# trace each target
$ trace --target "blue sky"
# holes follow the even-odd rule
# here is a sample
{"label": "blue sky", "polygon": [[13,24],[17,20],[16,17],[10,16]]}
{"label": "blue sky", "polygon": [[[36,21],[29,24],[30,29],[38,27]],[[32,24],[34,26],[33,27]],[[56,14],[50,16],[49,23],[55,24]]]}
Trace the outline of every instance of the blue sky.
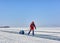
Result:
{"label": "blue sky", "polygon": [[0,0],[0,26],[8,25],[11,26],[29,26],[29,25],[31,21],[35,21],[35,24],[38,26],[60,26],[60,0]]}

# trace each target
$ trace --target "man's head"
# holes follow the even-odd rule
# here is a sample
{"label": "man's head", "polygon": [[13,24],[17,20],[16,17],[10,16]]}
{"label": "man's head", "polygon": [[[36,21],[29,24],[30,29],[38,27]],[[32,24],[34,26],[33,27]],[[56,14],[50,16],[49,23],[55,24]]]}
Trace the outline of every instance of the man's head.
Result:
{"label": "man's head", "polygon": [[32,21],[32,24],[34,24],[34,21]]}

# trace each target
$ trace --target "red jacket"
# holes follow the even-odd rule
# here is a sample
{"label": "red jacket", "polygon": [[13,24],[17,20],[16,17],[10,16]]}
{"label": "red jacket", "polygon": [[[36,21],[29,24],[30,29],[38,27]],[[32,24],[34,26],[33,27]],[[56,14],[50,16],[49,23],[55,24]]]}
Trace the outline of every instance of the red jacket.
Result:
{"label": "red jacket", "polygon": [[35,26],[34,22],[33,24],[32,22],[30,25],[30,30],[34,30]]}

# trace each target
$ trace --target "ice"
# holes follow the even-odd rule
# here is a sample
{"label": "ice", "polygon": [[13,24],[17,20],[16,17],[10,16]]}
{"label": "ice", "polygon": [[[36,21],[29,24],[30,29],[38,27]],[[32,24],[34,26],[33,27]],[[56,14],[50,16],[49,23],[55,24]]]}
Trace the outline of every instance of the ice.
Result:
{"label": "ice", "polygon": [[[27,34],[29,30],[29,28],[28,28],[22,27],[24,28],[0,28],[0,43],[60,43],[60,28],[59,27],[55,28],[49,28],[51,27],[47,28],[43,27],[45,28],[41,28],[41,27],[36,29],[35,32],[35,36],[32,36],[32,34],[28,35],[30,36],[26,35]],[[24,30],[25,33],[25,35],[19,34],[20,29],[21,30]]]}

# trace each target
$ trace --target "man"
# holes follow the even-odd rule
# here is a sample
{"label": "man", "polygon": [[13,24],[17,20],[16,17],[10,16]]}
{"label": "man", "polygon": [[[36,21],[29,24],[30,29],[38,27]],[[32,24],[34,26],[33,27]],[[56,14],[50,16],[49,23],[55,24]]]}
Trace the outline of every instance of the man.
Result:
{"label": "man", "polygon": [[34,29],[36,29],[36,27],[34,21],[32,21],[32,23],[30,25],[30,31],[28,32],[28,36],[32,30],[32,34],[34,37]]}

